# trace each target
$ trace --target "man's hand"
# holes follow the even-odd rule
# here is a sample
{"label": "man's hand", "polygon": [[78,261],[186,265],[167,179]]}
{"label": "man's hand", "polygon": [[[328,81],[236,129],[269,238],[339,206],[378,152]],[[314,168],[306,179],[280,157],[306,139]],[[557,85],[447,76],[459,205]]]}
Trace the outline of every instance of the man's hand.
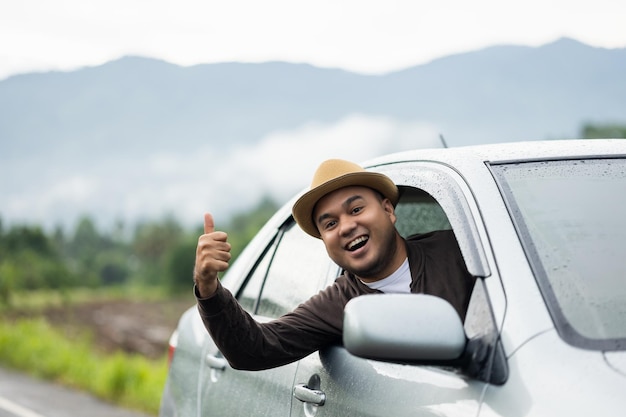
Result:
{"label": "man's hand", "polygon": [[211,213],[205,213],[204,218],[204,233],[199,239],[196,254],[196,259],[194,271],[194,281],[196,285],[200,296],[204,298],[211,296],[216,291],[218,283],[218,272],[222,272],[228,268],[231,257],[231,246],[227,241],[227,233],[214,230],[214,221]]}

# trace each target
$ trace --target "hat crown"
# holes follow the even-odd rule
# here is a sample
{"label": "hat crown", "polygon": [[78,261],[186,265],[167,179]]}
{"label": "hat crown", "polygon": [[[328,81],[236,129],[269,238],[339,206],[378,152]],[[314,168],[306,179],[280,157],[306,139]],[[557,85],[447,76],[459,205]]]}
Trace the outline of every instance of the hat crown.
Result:
{"label": "hat crown", "polygon": [[311,185],[311,189],[315,188],[327,182],[347,174],[362,172],[366,172],[363,168],[357,164],[348,161],[337,159],[331,159],[323,162],[318,168],[314,175]]}

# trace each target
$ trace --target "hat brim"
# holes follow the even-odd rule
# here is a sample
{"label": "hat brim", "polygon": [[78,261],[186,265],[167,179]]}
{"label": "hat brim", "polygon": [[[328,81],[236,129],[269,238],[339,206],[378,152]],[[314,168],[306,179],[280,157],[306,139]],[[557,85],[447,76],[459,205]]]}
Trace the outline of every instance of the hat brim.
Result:
{"label": "hat brim", "polygon": [[381,193],[384,197],[389,199],[394,207],[397,204],[399,196],[398,188],[389,177],[379,173],[365,171],[361,172],[348,173],[325,182],[303,194],[294,204],[292,210],[293,216],[300,227],[308,234],[317,238],[322,238],[313,219],[313,213],[315,206],[320,199],[333,191],[349,186],[361,186],[373,189]]}

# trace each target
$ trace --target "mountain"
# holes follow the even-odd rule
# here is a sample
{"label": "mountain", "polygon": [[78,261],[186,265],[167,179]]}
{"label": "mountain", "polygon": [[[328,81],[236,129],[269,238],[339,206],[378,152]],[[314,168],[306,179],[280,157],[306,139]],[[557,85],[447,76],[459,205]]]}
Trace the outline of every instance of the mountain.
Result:
{"label": "mountain", "polygon": [[[438,59],[426,64],[383,75],[361,75],[337,69],[316,68],[310,65],[273,62],[258,64],[226,63],[182,67],[149,58],[128,57],[102,65],[69,72],[32,73],[13,76],[0,83],[0,217],[28,219],[36,204],[36,219],[94,210],[107,204],[80,205],[86,200],[97,198],[90,187],[99,186],[122,200],[114,211],[123,216],[130,210],[119,207],[133,205],[126,196],[140,193],[148,180],[135,184],[131,181],[141,177],[146,156],[177,155],[178,161],[210,147],[213,159],[244,146],[254,146],[275,132],[291,132],[313,124],[331,126],[351,117],[378,118],[401,124],[424,124],[444,135],[449,146],[494,142],[576,137],[583,122],[623,122],[626,116],[626,49],[595,48],[570,39],[562,39],[540,47],[498,46]],[[44,201],[33,199],[42,186],[48,191],[61,184],[68,185]],[[106,176],[116,179],[117,185],[102,186]],[[71,194],[71,199],[63,203],[64,194]]]}

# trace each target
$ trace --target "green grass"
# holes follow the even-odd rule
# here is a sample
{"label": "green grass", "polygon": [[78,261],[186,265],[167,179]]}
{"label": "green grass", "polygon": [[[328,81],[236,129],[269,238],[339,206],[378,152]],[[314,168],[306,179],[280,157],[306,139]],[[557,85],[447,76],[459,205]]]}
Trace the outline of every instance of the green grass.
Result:
{"label": "green grass", "polygon": [[65,291],[61,290],[40,290],[16,291],[11,294],[11,302],[9,305],[0,303],[0,313],[21,309],[36,311],[51,307],[57,307],[72,304],[77,304],[89,301],[100,301],[125,299],[132,300],[155,301],[172,298],[172,294],[160,287],[128,286],[92,288],[77,288]]}
{"label": "green grass", "polygon": [[29,373],[38,377],[59,382],[92,393],[105,400],[118,405],[157,415],[162,391],[167,375],[167,359],[150,360],[142,356],[117,353],[108,355],[97,353],[88,335],[76,335],[70,338],[51,326],[43,319],[23,319],[15,321],[0,320],[0,364]]}

